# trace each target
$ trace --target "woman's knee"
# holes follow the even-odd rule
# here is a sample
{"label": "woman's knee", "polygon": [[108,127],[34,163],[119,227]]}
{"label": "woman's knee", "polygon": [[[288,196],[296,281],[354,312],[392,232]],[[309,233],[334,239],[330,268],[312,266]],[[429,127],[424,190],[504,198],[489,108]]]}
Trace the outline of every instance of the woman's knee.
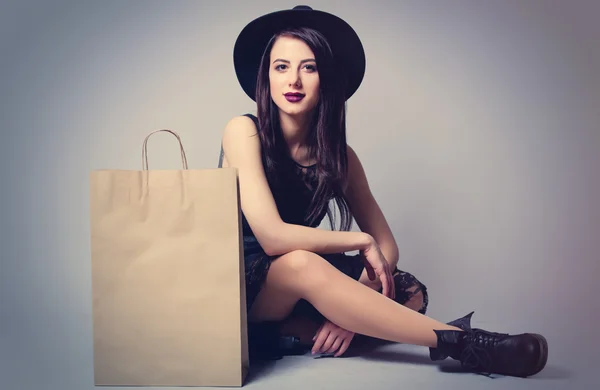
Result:
{"label": "woman's knee", "polygon": [[284,269],[289,275],[293,276],[294,280],[300,283],[313,283],[323,279],[323,271],[324,267],[330,266],[324,258],[312,252],[303,250],[295,250],[293,251],[281,256],[275,260],[272,265]]}
{"label": "woman's knee", "polygon": [[394,275],[396,290],[396,301],[401,304],[423,314],[425,314],[427,310],[429,299],[427,288],[424,284],[411,274],[407,272],[399,271]]}
{"label": "woman's knee", "polygon": [[284,319],[292,310],[295,304],[305,295],[306,287],[305,278],[302,276],[313,261],[310,252],[304,251],[293,251],[278,257],[271,263],[266,277],[266,281],[259,291],[248,315],[249,320],[257,322],[269,320],[270,321],[278,321]]}
{"label": "woman's knee", "polygon": [[418,286],[414,286],[413,289],[409,289],[408,291],[412,293],[410,297],[404,304],[406,306],[415,311],[420,311],[421,309],[425,309],[424,304],[425,304],[425,300],[423,292],[419,290],[415,294],[414,289],[415,291],[418,287]]}
{"label": "woman's knee", "polygon": [[308,251],[302,250],[294,250],[278,257],[278,258],[274,260],[274,264],[290,269],[292,271],[301,272],[305,270],[309,265],[312,260],[313,253]]}
{"label": "woman's knee", "polygon": [[308,274],[306,276],[313,274],[314,269],[317,268],[322,267],[327,261],[315,253],[303,250],[296,250],[285,254],[276,259],[275,262],[279,262],[281,266],[285,267],[297,274]]}

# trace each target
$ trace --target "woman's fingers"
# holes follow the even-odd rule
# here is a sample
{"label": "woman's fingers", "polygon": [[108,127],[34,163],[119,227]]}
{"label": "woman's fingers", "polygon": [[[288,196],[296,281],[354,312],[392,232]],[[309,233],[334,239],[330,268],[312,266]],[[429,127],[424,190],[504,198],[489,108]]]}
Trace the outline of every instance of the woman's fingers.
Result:
{"label": "woman's fingers", "polygon": [[323,345],[323,344],[327,339],[330,333],[330,332],[326,327],[322,327],[319,332],[315,342],[312,348],[312,354],[315,354],[320,351],[320,350]]}
{"label": "woman's fingers", "polygon": [[387,297],[388,297],[388,291],[389,289],[387,277],[386,273],[382,273],[380,276],[380,279],[382,287],[382,294]]}
{"label": "woman's fingers", "polygon": [[384,296],[385,296],[392,299],[393,290],[392,288],[390,279],[389,274],[386,269],[386,272],[380,277],[381,279],[383,290],[382,292]]}
{"label": "woman's fingers", "polygon": [[316,339],[323,328],[325,324],[325,322],[323,322],[319,327],[312,339],[312,340],[314,343]]}
{"label": "woman's fingers", "polygon": [[332,353],[338,350],[343,342],[347,336],[343,337],[344,336],[337,336],[335,340],[330,348],[324,351],[324,353]]}
{"label": "woman's fingers", "polygon": [[338,336],[335,331],[331,331],[333,332],[330,332],[327,338],[323,344],[319,351],[321,353],[325,353],[331,348]]}
{"label": "woman's fingers", "polygon": [[391,294],[391,299],[395,300],[396,298],[395,279],[389,266],[388,268],[388,272],[389,282]]}
{"label": "woman's fingers", "polygon": [[394,300],[395,298],[395,281],[389,268],[390,267],[386,267],[385,271],[380,277],[382,284],[382,294],[387,297]]}
{"label": "woman's fingers", "polygon": [[374,280],[376,279],[376,274],[374,269],[372,265],[367,258],[363,255],[362,257],[366,271],[367,271],[368,278],[373,281]]}
{"label": "woman's fingers", "polygon": [[334,357],[338,357],[344,354],[347,350],[354,336],[354,334],[353,334],[348,337],[349,338],[344,339],[342,344],[340,348],[336,353],[334,356]]}

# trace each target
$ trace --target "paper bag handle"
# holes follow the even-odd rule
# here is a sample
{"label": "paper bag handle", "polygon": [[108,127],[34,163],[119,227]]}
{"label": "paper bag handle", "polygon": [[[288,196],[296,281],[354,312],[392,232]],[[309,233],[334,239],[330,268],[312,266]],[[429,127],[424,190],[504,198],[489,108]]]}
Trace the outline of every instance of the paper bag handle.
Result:
{"label": "paper bag handle", "polygon": [[183,168],[187,170],[188,166],[187,159],[180,136],[175,131],[167,129],[157,130],[152,132],[147,135],[143,143],[142,152],[142,166],[144,170],[148,170],[147,146],[147,143],[150,136],[158,132],[167,132],[175,136],[179,142],[182,161]]}

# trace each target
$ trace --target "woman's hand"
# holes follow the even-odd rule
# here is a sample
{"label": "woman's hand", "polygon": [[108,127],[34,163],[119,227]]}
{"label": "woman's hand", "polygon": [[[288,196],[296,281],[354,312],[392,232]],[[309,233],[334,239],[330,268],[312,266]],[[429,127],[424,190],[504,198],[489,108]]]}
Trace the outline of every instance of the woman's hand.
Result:
{"label": "woman's hand", "polygon": [[336,352],[334,356],[338,357],[345,353],[349,346],[355,334],[342,328],[327,320],[325,320],[313,338],[314,344],[312,350],[312,354],[321,353],[331,353]]}
{"label": "woman's hand", "polygon": [[382,285],[382,294],[392,299],[395,299],[395,290],[394,279],[388,263],[387,262],[378,245],[375,240],[371,240],[369,245],[364,249],[360,251],[361,256],[364,262],[368,277],[372,281],[379,277]]}

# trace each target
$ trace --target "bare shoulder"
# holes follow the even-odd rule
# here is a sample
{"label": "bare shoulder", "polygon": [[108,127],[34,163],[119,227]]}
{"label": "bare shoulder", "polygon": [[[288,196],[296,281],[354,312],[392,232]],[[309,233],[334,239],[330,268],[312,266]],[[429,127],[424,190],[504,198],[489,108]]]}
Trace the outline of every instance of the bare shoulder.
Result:
{"label": "bare shoulder", "polygon": [[236,116],[227,123],[222,132],[223,167],[235,167],[239,168],[239,164],[246,163],[248,158],[254,159],[259,158],[261,151],[261,146],[256,127],[253,120],[246,116]]}
{"label": "bare shoulder", "polygon": [[242,136],[246,136],[250,137],[256,135],[257,135],[257,130],[253,120],[246,116],[235,116],[228,122],[223,130],[223,140],[231,141],[231,140],[243,138]]}

